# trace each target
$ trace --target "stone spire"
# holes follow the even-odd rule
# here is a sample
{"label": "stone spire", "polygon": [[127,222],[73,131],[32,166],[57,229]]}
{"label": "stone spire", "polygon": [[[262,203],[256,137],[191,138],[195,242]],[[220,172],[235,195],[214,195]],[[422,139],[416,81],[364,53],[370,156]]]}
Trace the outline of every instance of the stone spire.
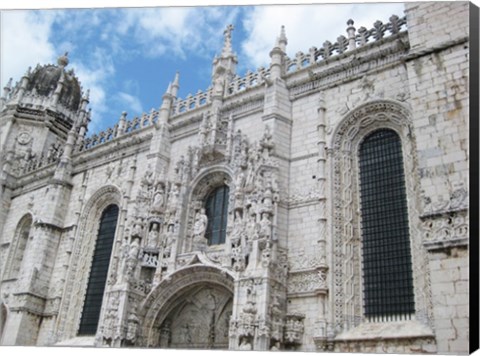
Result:
{"label": "stone spire", "polygon": [[175,75],[175,77],[170,89],[171,89],[171,94],[173,97],[177,97],[179,86],[179,72],[177,71]]}
{"label": "stone spire", "polygon": [[273,80],[281,77],[284,73],[284,67],[283,69],[284,62],[284,58],[286,54],[286,46],[288,42],[286,37],[285,30],[285,26],[282,25],[281,28],[280,35],[277,39],[274,48],[270,51],[271,63],[271,79]]}
{"label": "stone spire", "polygon": [[232,32],[234,28],[231,24],[227,26],[224,32],[224,44],[222,50],[221,55],[214,58],[213,63],[212,77],[214,90],[216,96],[222,96],[226,83],[230,82],[236,74],[236,66],[238,62],[237,57],[232,48]]}
{"label": "stone spire", "polygon": [[159,123],[167,123],[174,100],[177,96],[179,87],[179,72],[176,72],[175,76],[174,81],[169,83],[166,91],[163,96],[163,100],[159,112]]}
{"label": "stone spire", "polygon": [[285,31],[285,26],[283,25],[282,24],[281,29],[280,35],[277,39],[276,47],[280,48],[283,52],[286,52],[286,46],[288,43],[288,42]]}

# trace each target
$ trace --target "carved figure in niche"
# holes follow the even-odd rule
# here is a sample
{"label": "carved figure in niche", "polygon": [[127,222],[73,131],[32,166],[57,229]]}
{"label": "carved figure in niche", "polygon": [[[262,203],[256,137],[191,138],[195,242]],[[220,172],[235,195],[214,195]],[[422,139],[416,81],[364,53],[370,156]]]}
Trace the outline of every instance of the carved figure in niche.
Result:
{"label": "carved figure in niche", "polygon": [[208,218],[205,213],[205,209],[203,207],[201,210],[197,212],[195,219],[194,227],[193,231],[194,235],[194,240],[199,241],[201,241],[205,236],[205,234],[208,222]]}
{"label": "carved figure in niche", "polygon": [[171,215],[174,215],[177,207],[179,194],[179,189],[177,185],[172,183],[169,198],[169,210],[168,210]]}
{"label": "carved figure in niche", "polygon": [[182,176],[183,170],[185,163],[185,159],[183,155],[182,155],[177,163],[175,167],[175,171],[176,181],[180,182],[182,180]]}
{"label": "carved figure in niche", "polygon": [[149,165],[146,170],[144,176],[143,181],[142,179],[142,184],[148,186],[152,186],[154,182],[154,174],[152,170],[151,169],[150,165]]}
{"label": "carved figure in niche", "polygon": [[137,312],[137,305],[135,301],[134,300],[131,304],[130,308],[130,312],[128,316],[127,323],[127,333],[126,338],[133,343],[135,342],[136,338],[137,331],[137,327],[139,322],[138,318],[136,314]]}
{"label": "carved figure in niche", "polygon": [[236,271],[241,271],[245,269],[245,257],[244,257],[241,245],[236,245],[232,246],[232,253],[231,251],[233,261],[234,261],[233,265],[233,269]]}
{"label": "carved figure in niche", "polygon": [[272,212],[273,206],[273,193],[272,191],[271,184],[267,184],[266,188],[264,192],[263,201],[263,211],[268,212]]}
{"label": "carved figure in niche", "polygon": [[134,237],[131,242],[127,258],[126,265],[126,275],[129,279],[130,278],[132,277],[136,267],[138,261],[138,257],[140,249],[140,239],[135,237]]}
{"label": "carved figure in niche", "polygon": [[263,249],[261,257],[261,263],[264,268],[268,267],[270,265],[271,261],[271,255],[272,251],[270,245],[271,244],[267,244],[265,248]]}
{"label": "carved figure in niche", "polygon": [[192,339],[190,327],[187,322],[182,328],[183,339],[185,343],[191,343],[192,341]]}
{"label": "carved figure in niche", "polygon": [[276,316],[281,315],[282,311],[281,308],[281,304],[279,300],[279,298],[277,294],[273,294],[272,299],[271,306],[271,310],[272,316]]}
{"label": "carved figure in niche", "polygon": [[240,211],[241,210],[236,210],[235,213],[235,218],[234,223],[231,240],[232,240],[232,243],[238,243],[240,242],[243,230],[243,222],[242,215]]}
{"label": "carved figure in niche", "polygon": [[258,225],[255,221],[255,217],[253,216],[251,216],[248,221],[246,229],[246,237],[248,241],[250,241],[258,239]]}
{"label": "carved figure in niche", "polygon": [[157,247],[158,242],[159,230],[159,224],[157,223],[153,223],[150,231],[148,235],[147,241],[147,245],[146,246],[150,248],[153,248]]}
{"label": "carved figure in niche", "polygon": [[274,143],[272,138],[272,134],[270,132],[270,127],[266,126],[264,135],[260,141],[260,145],[262,153],[262,156],[265,161],[269,160],[271,151],[274,147]]}
{"label": "carved figure in niche", "polygon": [[143,234],[143,224],[142,219],[138,217],[139,218],[136,218],[132,231],[132,237],[136,237],[141,238]]}
{"label": "carved figure in niche", "polygon": [[252,346],[250,342],[247,337],[243,337],[240,342],[239,349],[242,350],[252,350]]}
{"label": "carved figure in niche", "polygon": [[175,240],[174,237],[174,226],[173,224],[169,224],[167,228],[167,230],[163,243],[164,250],[163,254],[164,258],[166,258],[170,257],[172,246]]}
{"label": "carved figure in niche", "polygon": [[163,212],[163,208],[165,200],[164,191],[161,187],[160,189],[155,192],[153,202],[151,211],[154,213],[159,213]]}
{"label": "carved figure in niche", "polygon": [[271,238],[272,232],[272,224],[267,213],[263,213],[262,216],[262,218],[260,222],[260,237],[264,238],[268,240]]}
{"label": "carved figure in niche", "polygon": [[249,313],[251,314],[256,313],[256,307],[255,309],[256,299],[256,293],[255,288],[253,282],[253,280],[250,280],[249,283],[246,288],[246,304],[243,308],[244,313]]}

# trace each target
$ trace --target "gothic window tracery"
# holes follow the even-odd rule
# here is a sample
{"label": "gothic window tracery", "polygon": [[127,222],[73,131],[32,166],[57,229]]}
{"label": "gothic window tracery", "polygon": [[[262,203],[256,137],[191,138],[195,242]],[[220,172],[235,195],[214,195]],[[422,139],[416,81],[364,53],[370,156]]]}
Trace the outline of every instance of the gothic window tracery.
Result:
{"label": "gothic window tracery", "polygon": [[225,243],[226,232],[228,212],[229,188],[225,184],[212,191],[207,197],[205,201],[205,212],[208,219],[208,222],[205,236],[208,241],[208,245],[216,245]]}

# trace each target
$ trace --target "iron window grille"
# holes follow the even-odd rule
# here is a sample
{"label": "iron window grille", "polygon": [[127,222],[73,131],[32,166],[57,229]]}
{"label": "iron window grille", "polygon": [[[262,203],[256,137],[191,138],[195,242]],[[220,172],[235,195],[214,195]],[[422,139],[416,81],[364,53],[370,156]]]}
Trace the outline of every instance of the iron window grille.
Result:
{"label": "iron window grille", "polygon": [[402,320],[410,319],[415,309],[407,203],[401,141],[396,132],[388,129],[381,129],[367,136],[360,146],[359,151],[359,167],[362,235],[364,315],[368,321],[379,321]]}
{"label": "iron window grille", "polygon": [[84,304],[78,334],[81,335],[94,335],[97,330],[103,297],[111,254],[118,217],[119,208],[115,205],[110,205],[104,210],[102,214],[92,262]]}
{"label": "iron window grille", "polygon": [[208,241],[208,245],[216,245],[225,243],[226,232],[228,211],[228,207],[229,187],[224,185],[215,189],[207,197],[205,205],[206,214],[208,219],[207,228],[205,236]]}

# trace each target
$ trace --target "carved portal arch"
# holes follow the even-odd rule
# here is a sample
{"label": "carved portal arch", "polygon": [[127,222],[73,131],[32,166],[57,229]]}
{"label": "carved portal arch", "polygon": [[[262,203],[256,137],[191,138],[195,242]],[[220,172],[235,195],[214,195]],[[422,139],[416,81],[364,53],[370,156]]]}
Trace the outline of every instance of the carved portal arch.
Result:
{"label": "carved portal arch", "polygon": [[[149,294],[140,307],[139,319],[143,321],[140,340],[140,346],[158,347],[187,347],[188,336],[190,332],[190,343],[196,342],[190,347],[203,348],[226,348],[229,314],[233,308],[234,282],[233,276],[228,272],[214,267],[197,264],[179,270],[163,281]],[[200,319],[196,321],[192,320],[192,325],[185,327],[189,319],[188,314],[194,314]],[[205,330],[198,331],[198,329],[208,327],[209,333],[205,334]],[[203,324],[198,322],[202,320]]]}
{"label": "carved portal arch", "polygon": [[[94,249],[99,227],[101,215],[106,208],[111,205],[115,205],[121,208],[121,192],[116,186],[110,185],[101,188],[93,194],[83,208],[76,233],[74,245],[70,261],[70,267],[67,278],[63,297],[64,303],[60,312],[60,320],[59,327],[57,331],[57,340],[63,340],[77,336],[77,334],[80,323],[82,309],[84,304],[87,285],[91,267]],[[109,269],[111,269],[114,253],[113,250]],[[117,232],[119,224],[117,224]]]}
{"label": "carved portal arch", "polygon": [[426,274],[428,262],[421,240],[420,223],[418,205],[419,197],[418,186],[416,148],[410,111],[404,104],[391,100],[376,100],[364,104],[348,114],[337,126],[333,133],[330,146],[331,158],[332,224],[331,228],[332,264],[332,309],[333,333],[337,334],[357,326],[365,320],[363,313],[363,305],[361,253],[361,230],[359,214],[358,149],[362,141],[371,133],[380,129],[389,129],[395,131],[401,139],[407,199],[415,299],[415,319],[427,325],[432,325],[432,312],[429,275]]}

